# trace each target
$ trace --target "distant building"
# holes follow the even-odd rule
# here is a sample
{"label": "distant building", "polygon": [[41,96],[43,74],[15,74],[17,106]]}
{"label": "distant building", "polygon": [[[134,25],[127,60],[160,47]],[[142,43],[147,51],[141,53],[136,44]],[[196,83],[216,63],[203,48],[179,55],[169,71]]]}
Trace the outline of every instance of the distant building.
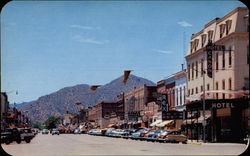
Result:
{"label": "distant building", "polygon": [[1,130],[3,130],[7,127],[6,123],[6,119],[8,115],[8,111],[9,107],[8,97],[6,93],[5,92],[1,92]]}
{"label": "distant building", "polygon": [[147,104],[148,103],[156,100],[156,96],[153,95],[156,93],[156,86],[149,86],[143,85],[137,88],[136,87],[128,92],[127,91],[124,95],[125,102],[124,100],[124,104],[125,122],[126,123],[130,124],[134,124],[132,125],[138,124],[137,127],[140,126],[141,126],[142,120],[142,118],[144,114],[144,108]]}

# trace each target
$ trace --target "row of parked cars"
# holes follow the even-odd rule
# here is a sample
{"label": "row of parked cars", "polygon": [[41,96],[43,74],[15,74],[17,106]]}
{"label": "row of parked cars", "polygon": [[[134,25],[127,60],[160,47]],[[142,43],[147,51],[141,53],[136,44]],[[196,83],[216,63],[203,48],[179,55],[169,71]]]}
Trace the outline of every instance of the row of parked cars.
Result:
{"label": "row of parked cars", "polygon": [[19,129],[15,128],[8,128],[3,132],[1,132],[1,143],[9,144],[16,141],[19,144],[23,141],[27,142],[25,143],[30,143],[30,142],[35,136],[38,132],[39,131],[32,130],[29,128],[23,128]]}
{"label": "row of parked cars", "polygon": [[187,137],[184,135],[179,131],[160,130],[157,130],[145,128],[140,128],[138,129],[92,129],[89,131],[88,132],[89,135],[94,135],[105,136],[121,138],[128,139],[137,140],[141,140],[157,142],[180,142],[186,144],[187,142]]}

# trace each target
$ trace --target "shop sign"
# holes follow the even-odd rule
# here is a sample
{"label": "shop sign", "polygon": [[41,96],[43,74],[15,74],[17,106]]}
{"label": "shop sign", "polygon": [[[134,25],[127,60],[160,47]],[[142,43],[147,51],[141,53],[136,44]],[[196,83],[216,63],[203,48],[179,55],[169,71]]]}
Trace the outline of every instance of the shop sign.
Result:
{"label": "shop sign", "polygon": [[220,109],[225,108],[235,108],[234,104],[231,102],[225,102],[223,103],[214,103],[212,104],[212,108]]}
{"label": "shop sign", "polygon": [[162,120],[179,119],[183,119],[183,112],[174,111],[170,111],[168,112],[162,112]]}
{"label": "shop sign", "polygon": [[128,112],[129,117],[130,116],[137,117],[141,116],[140,113],[140,111],[135,111],[131,112]]}

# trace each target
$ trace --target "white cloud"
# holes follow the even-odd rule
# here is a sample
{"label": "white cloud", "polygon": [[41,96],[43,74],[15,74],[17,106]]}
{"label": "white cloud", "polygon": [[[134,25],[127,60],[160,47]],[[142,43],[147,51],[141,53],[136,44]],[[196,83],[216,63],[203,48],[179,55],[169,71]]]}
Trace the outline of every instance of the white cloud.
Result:
{"label": "white cloud", "polygon": [[70,25],[71,28],[76,28],[88,30],[100,29],[100,27],[93,27],[89,26],[75,25]]}
{"label": "white cloud", "polygon": [[93,38],[85,38],[79,35],[76,35],[72,37],[75,41],[84,43],[99,44],[99,45],[104,44],[109,42],[109,40],[106,40],[102,41],[96,40]]}
{"label": "white cloud", "polygon": [[174,52],[171,51],[162,50],[158,49],[151,49],[154,51],[165,54],[170,54]]}
{"label": "white cloud", "polygon": [[185,21],[182,21],[177,23],[183,27],[192,27],[192,24],[189,23]]}

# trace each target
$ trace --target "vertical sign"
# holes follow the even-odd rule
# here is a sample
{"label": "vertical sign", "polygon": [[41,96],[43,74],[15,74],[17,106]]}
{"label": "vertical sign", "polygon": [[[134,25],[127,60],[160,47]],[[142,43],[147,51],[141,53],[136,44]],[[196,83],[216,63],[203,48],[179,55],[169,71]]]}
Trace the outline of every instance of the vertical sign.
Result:
{"label": "vertical sign", "polygon": [[211,41],[209,41],[205,49],[207,53],[207,76],[211,78],[212,78],[212,70],[213,72],[212,65],[212,57],[213,45]]}

